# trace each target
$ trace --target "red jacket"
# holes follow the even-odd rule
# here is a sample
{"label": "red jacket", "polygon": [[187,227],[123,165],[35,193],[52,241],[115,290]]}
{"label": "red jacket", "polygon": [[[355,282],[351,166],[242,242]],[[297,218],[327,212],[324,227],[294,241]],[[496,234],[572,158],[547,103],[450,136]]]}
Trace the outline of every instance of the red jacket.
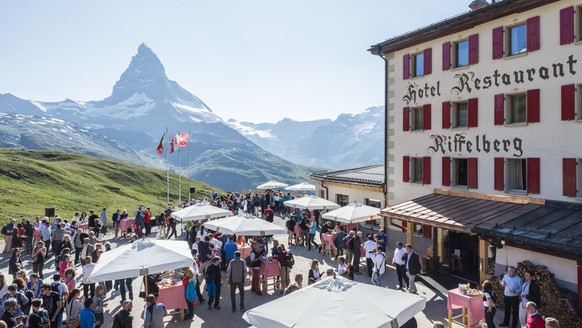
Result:
{"label": "red jacket", "polygon": [[541,315],[537,312],[533,313],[535,314],[528,314],[527,324],[526,324],[525,328],[544,328],[545,326],[545,321]]}

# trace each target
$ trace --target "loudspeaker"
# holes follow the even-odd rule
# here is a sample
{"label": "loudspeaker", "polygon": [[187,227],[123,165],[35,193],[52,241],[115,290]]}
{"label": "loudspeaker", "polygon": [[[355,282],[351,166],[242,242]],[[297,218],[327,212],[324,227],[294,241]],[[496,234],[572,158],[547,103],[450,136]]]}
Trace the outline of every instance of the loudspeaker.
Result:
{"label": "loudspeaker", "polygon": [[55,208],[51,207],[47,207],[46,209],[45,207],[45,216],[51,218],[49,217],[54,217],[55,215]]}
{"label": "loudspeaker", "polygon": [[188,191],[192,194],[194,194],[196,192],[196,188],[194,187],[190,187],[190,191]]}

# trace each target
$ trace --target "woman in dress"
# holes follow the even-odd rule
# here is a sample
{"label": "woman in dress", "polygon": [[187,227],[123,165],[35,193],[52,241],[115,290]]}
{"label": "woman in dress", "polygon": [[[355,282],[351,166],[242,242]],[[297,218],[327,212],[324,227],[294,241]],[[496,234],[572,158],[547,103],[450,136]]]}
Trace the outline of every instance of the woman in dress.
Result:
{"label": "woman in dress", "polygon": [[485,280],[482,284],[482,290],[484,294],[483,299],[484,310],[484,314],[486,322],[488,328],[496,328],[495,324],[493,320],[496,311],[495,304],[493,297],[494,293],[492,284],[489,280]]}
{"label": "woman in dress", "polygon": [[63,277],[65,276],[65,272],[71,265],[71,261],[70,256],[68,253],[68,249],[64,249],[61,253],[59,264],[59,272],[62,278]]}
{"label": "woman in dress", "polygon": [[21,252],[20,248],[14,248],[11,256],[9,262],[9,274],[13,274],[13,278],[16,278],[16,274],[21,270],[24,268],[21,257]]}
{"label": "woman in dress", "polygon": [[63,277],[63,282],[66,286],[70,294],[76,287],[76,278],[75,280],[76,272],[74,268],[75,267],[70,267],[65,270]]}
{"label": "woman in dress", "polygon": [[38,274],[38,275],[42,280],[43,278],[43,274],[44,264],[46,256],[46,248],[43,242],[42,241],[38,241],[35,247],[32,252],[31,258],[32,268],[32,272]]}

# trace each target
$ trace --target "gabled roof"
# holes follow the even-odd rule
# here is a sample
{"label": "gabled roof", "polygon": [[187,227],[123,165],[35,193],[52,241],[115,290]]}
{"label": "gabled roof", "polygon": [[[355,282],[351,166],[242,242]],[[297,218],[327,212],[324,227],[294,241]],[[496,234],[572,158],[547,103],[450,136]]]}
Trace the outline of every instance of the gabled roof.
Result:
{"label": "gabled roof", "polygon": [[501,0],[479,9],[467,12],[421,28],[389,39],[385,41],[371,46],[368,50],[374,55],[384,55],[416,45],[449,35],[470,29],[478,25],[486,23],[499,18],[533,9],[560,0]]}
{"label": "gabled roof", "polygon": [[310,175],[311,179],[318,180],[327,180],[344,182],[348,182],[378,186],[383,186],[385,179],[385,171],[384,166],[382,163],[381,165],[377,165],[355,168],[331,171],[325,171],[315,172]]}

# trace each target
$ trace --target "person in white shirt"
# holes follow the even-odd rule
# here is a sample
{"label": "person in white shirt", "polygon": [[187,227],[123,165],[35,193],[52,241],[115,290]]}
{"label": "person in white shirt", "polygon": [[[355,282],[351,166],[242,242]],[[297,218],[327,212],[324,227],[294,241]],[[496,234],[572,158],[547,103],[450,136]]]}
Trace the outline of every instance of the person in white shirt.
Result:
{"label": "person in white shirt", "polygon": [[220,250],[222,247],[222,243],[221,241],[217,239],[218,235],[218,233],[214,234],[216,235],[209,234],[210,240],[209,242],[214,245],[216,249]]}
{"label": "person in white shirt", "polygon": [[373,258],[376,251],[376,247],[377,245],[375,241],[374,242],[373,237],[372,235],[368,235],[367,241],[364,243],[363,247],[365,250],[366,265],[367,273],[369,277],[372,277],[373,267]]}
{"label": "person in white shirt", "polygon": [[337,272],[339,275],[343,275],[346,274],[347,270],[347,265],[345,262],[345,258],[342,256],[338,258],[338,263]]}
{"label": "person in white shirt", "polygon": [[403,282],[403,279],[406,284],[406,288],[409,288],[409,280],[406,274],[406,270],[405,263],[403,257],[407,250],[403,246],[403,242],[398,241],[396,244],[396,247],[394,251],[394,255],[392,260],[392,264],[395,265],[399,284],[399,288],[401,291],[404,287]]}
{"label": "person in white shirt", "polygon": [[377,286],[381,286],[380,278],[385,271],[386,263],[386,256],[384,252],[382,252],[382,246],[378,245],[376,248],[376,251],[373,255],[372,283]]}

